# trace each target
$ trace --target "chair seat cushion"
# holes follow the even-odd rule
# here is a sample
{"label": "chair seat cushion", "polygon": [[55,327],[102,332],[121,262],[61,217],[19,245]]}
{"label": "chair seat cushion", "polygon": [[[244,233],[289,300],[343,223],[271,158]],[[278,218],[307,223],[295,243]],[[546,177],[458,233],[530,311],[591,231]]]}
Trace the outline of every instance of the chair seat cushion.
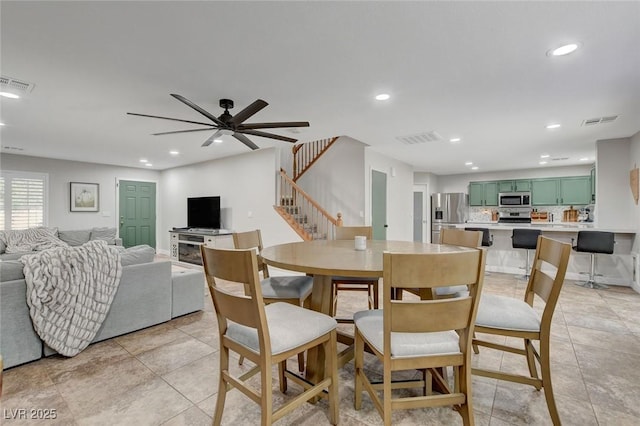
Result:
{"label": "chair seat cushion", "polygon": [[[300,346],[321,336],[336,328],[337,322],[331,317],[324,314],[283,302],[276,302],[265,306],[266,321],[268,326],[271,344],[272,354],[275,355]],[[259,344],[257,330],[252,328],[229,321],[229,325],[226,332],[227,337],[259,354]]]}
{"label": "chair seat cushion", "polygon": [[539,314],[529,305],[522,300],[503,296],[488,294],[482,294],[479,304],[476,320],[476,325],[490,328],[503,329],[518,331],[524,331],[539,332],[541,320]]}
{"label": "chair seat cushion", "polygon": [[[456,354],[461,352],[459,345],[459,335],[454,331],[446,331],[442,332],[412,333],[404,333],[392,332],[391,337],[391,356],[396,358],[421,356],[443,354]],[[354,315],[354,321],[355,325],[360,332],[373,347],[379,352],[384,353],[383,348],[383,309],[356,312]]]}
{"label": "chair seat cushion", "polygon": [[468,293],[468,287],[465,285],[457,285],[459,286],[454,286],[438,287],[434,288],[435,294],[438,296],[449,296],[458,297],[466,292]]}
{"label": "chair seat cushion", "polygon": [[261,285],[263,298],[278,299],[292,299],[296,298],[303,299],[309,296],[312,290],[313,284],[313,277],[302,275],[298,276],[277,276],[266,278],[261,281]]}

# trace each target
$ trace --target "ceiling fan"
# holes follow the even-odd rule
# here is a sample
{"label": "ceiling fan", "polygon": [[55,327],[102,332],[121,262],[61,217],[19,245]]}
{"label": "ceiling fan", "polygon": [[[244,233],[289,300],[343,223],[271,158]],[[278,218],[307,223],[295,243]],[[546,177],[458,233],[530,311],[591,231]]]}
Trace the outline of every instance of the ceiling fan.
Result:
{"label": "ceiling fan", "polygon": [[172,96],[209,119],[212,123],[201,122],[168,117],[128,112],[126,114],[131,115],[154,118],[176,121],[207,126],[203,128],[154,133],[153,135],[162,135],[192,132],[216,130],[202,145],[204,147],[208,146],[216,139],[223,135],[230,135],[238,140],[253,150],[260,148],[244,135],[254,135],[294,143],[298,140],[259,130],[257,129],[301,127],[309,127],[309,122],[278,122],[256,123],[243,123],[248,119],[268,105],[266,101],[258,99],[235,115],[231,115],[228,110],[234,107],[233,101],[229,99],[220,99],[219,106],[225,110],[219,117],[215,116],[179,94],[170,94]]}

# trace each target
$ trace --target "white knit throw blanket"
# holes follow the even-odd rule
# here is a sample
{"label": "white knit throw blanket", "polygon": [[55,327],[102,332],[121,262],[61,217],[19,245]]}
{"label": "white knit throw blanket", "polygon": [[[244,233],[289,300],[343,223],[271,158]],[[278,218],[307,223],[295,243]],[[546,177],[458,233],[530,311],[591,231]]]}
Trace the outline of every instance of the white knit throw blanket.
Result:
{"label": "white knit throw blanket", "polygon": [[24,265],[24,273],[27,286],[27,299],[34,328],[42,340],[61,354],[67,356],[77,355],[93,340],[109,310],[119,284],[122,271],[120,252],[113,246],[108,246],[105,241],[95,240],[76,247],[58,247],[23,256],[21,260]]}

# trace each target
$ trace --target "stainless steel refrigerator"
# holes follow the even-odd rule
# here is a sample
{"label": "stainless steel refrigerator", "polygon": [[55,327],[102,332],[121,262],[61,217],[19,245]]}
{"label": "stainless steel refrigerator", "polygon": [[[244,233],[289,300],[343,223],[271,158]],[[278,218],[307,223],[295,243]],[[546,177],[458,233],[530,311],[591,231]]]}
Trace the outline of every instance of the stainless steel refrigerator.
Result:
{"label": "stainless steel refrigerator", "polygon": [[440,243],[440,231],[444,228],[454,228],[456,224],[461,224],[466,223],[469,213],[469,209],[468,194],[464,193],[435,193],[431,195],[431,225],[432,229],[431,238],[432,243]]}

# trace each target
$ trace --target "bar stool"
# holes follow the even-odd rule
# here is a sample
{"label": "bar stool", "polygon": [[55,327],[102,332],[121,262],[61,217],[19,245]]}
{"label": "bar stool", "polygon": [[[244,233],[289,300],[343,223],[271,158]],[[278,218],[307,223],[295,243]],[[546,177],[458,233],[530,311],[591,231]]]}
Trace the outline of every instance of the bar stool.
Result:
{"label": "bar stool", "polygon": [[512,232],[512,248],[526,249],[526,263],[524,268],[525,272],[522,278],[528,280],[529,276],[530,254],[530,250],[535,250],[537,247],[538,236],[541,234],[541,230],[537,229],[531,229],[515,228]]}
{"label": "bar stool", "polygon": [[470,231],[479,231],[483,233],[482,242],[482,246],[489,247],[493,245],[493,236],[489,234],[489,230],[488,228],[466,227],[465,226],[465,230]]}
{"label": "bar stool", "polygon": [[576,283],[577,285],[588,288],[601,289],[609,288],[606,284],[595,283],[595,276],[603,276],[600,274],[596,274],[596,254],[612,254],[614,251],[614,233],[599,231],[578,231],[577,244],[572,248],[578,252],[583,252],[590,253],[590,266],[589,279],[581,283]]}
{"label": "bar stool", "polygon": [[[486,247],[491,247],[493,244],[493,235],[490,234],[488,228],[472,227],[465,227],[464,229],[468,231],[478,231],[482,232],[482,242],[481,246]],[[491,275],[485,268],[485,275]]]}

